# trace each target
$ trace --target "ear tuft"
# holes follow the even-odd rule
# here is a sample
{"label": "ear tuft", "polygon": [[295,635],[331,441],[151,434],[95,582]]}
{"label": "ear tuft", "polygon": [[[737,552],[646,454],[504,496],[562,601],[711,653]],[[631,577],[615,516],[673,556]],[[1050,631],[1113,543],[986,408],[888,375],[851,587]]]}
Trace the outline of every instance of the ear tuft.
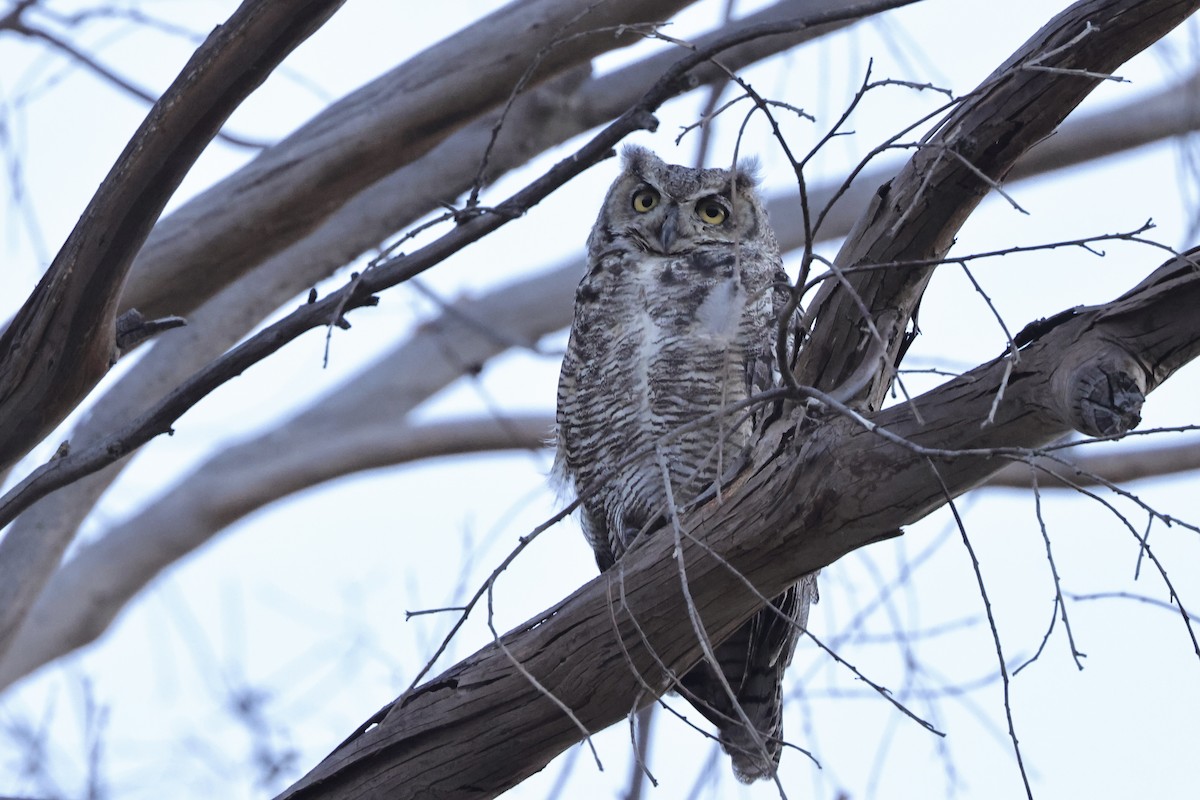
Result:
{"label": "ear tuft", "polygon": [[748,191],[758,186],[761,180],[761,165],[758,157],[748,157],[739,161],[734,171],[733,177],[736,188],[740,191]]}
{"label": "ear tuft", "polygon": [[625,171],[644,176],[648,166],[654,162],[661,161],[651,150],[640,145],[628,144],[622,148],[622,165]]}

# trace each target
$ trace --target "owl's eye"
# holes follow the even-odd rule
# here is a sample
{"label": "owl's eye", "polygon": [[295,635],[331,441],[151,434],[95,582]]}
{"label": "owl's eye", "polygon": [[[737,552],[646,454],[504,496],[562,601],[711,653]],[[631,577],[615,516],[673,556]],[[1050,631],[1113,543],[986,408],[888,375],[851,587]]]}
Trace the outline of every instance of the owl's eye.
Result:
{"label": "owl's eye", "polygon": [[706,224],[715,225],[723,223],[728,215],[726,208],[714,198],[707,198],[700,201],[696,207],[696,213],[700,220]]}
{"label": "owl's eye", "polygon": [[658,192],[649,188],[644,188],[635,192],[632,199],[632,206],[634,210],[640,213],[648,212],[657,206],[660,197]]}

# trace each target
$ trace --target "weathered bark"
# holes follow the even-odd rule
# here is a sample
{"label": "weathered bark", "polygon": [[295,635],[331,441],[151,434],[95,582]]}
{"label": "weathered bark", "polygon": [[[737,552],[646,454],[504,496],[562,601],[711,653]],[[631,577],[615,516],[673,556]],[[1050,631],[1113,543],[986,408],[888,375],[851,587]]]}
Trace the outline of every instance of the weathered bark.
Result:
{"label": "weathered bark", "polygon": [[[329,18],[343,0],[295,0],[283,4],[248,0],[199,49],[148,116],[114,166],[28,301],[0,337],[0,470],[9,467],[58,425],[108,370],[117,356],[117,308],[127,271],[162,210],[196,158],[232,112],[292,50]],[[66,541],[43,541],[33,530],[32,540],[8,535],[0,543],[0,653],[49,569],[60,560]]]}
{"label": "weathered bark", "polygon": [[[691,622],[677,565],[685,564],[688,591],[711,640],[720,641],[769,598],[805,574],[920,519],[1015,458],[1033,457],[1030,449],[1051,442],[1080,424],[1078,411],[1101,374],[1152,389],[1200,351],[1200,319],[1192,311],[1200,300],[1200,270],[1192,263],[1170,263],[1136,291],[1109,305],[1079,310],[1027,343],[992,422],[984,425],[1007,368],[1000,358],[915,399],[926,421],[919,423],[906,403],[873,416],[869,428],[827,410],[807,421],[795,411],[790,444],[776,448],[765,442],[740,482],[726,489],[723,504],[714,501],[681,519],[680,556],[669,529],[641,542],[613,569],[502,638],[505,647],[489,646],[395,702],[372,726],[337,750],[280,798],[432,797],[491,798],[544,766],[552,757],[581,738],[578,727],[523,672],[568,707],[588,731],[598,731],[670,687],[670,674],[682,674],[702,656]],[[1107,364],[1141,365],[1132,373],[1105,369]],[[912,444],[904,445],[882,435],[875,426]],[[739,575],[758,589],[747,590]]]}

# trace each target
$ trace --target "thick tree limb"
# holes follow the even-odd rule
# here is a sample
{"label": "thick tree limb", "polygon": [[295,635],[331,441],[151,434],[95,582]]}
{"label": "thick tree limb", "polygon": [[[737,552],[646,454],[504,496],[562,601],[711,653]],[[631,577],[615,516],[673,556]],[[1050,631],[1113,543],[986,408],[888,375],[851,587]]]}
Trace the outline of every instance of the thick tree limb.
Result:
{"label": "thick tree limb", "polygon": [[160,101],[156,103],[96,193],[38,286],[0,337],[0,470],[12,465],[63,420],[115,361],[117,305],[128,269],[170,196],[230,113],[253,91],[291,50],[315,31],[342,4],[336,0],[296,0],[282,5],[248,1],[202,45]]}
{"label": "thick tree limb", "polygon": [[[1145,286],[1110,305],[1081,310],[1024,347],[1020,379],[1011,380],[991,424],[984,425],[1007,369],[1000,358],[915,399],[926,422],[917,421],[907,403],[875,415],[869,428],[827,411],[805,421],[803,409],[792,413],[793,444],[775,448],[765,439],[753,469],[715,501],[683,517],[682,559],[686,565],[689,591],[711,639],[719,642],[760,606],[762,597],[774,596],[798,578],[919,519],[985,479],[1012,458],[1033,457],[1032,450],[1066,434],[1098,364],[1142,364],[1129,378],[1151,390],[1182,363],[1200,353],[1200,318],[1189,312],[1200,299],[1200,269],[1174,262],[1156,273],[1158,284]],[[615,569],[595,579],[562,602],[504,636],[504,649],[492,644],[405,696],[374,718],[379,723],[352,738],[279,798],[432,797],[491,798],[527,777],[581,737],[576,725],[525,676],[530,675],[570,709],[587,729],[595,732],[623,718],[633,706],[651,702],[645,684],[662,693],[671,684],[660,663],[678,675],[698,661],[702,648],[690,625],[670,536],[663,533],[643,539]],[[757,587],[757,596],[731,575],[735,571]]]}
{"label": "thick tree limb", "polygon": [[[117,307],[128,268],[171,195],[197,157],[230,114],[288,53],[317,29],[341,4],[342,0],[293,0],[284,4],[248,0],[199,49],[143,123],[110,172],[35,291],[0,337],[0,468],[7,468],[58,425],[107,371],[115,358]],[[0,654],[49,571],[60,561],[67,540],[36,536],[32,540],[10,534],[0,541]]]}
{"label": "thick tree limb", "polygon": [[[894,181],[879,187],[871,207],[836,258],[840,267],[930,259],[934,263],[946,254],[963,222],[992,187],[1005,177],[1022,154],[1047,137],[1105,76],[1155,41],[1194,11],[1196,3],[1116,1],[1077,2],[1048,23],[987,79],[933,131]],[[877,335],[887,344],[885,363],[896,364],[905,341],[904,333],[935,267],[924,266],[859,272],[843,282],[827,281],[807,310],[812,336],[799,358],[795,376],[799,383],[825,389],[839,387],[855,374]],[[881,369],[872,383],[856,394],[869,407],[878,407],[891,380],[889,372]],[[865,321],[859,305],[866,303],[869,318]]]}
{"label": "thick tree limb", "polygon": [[[615,27],[663,21],[694,0],[614,0],[598,3],[576,0],[516,0],[431,47],[388,74],[326,108],[310,122],[165,219],[147,244],[131,277],[122,304],[152,316],[189,313],[222,286],[306,234],[349,198],[385,174],[417,159],[460,126],[505,101],[529,69],[536,66],[531,85],[591,59],[594,55],[640,40],[636,32],[615,36]],[[240,233],[211,239],[213,229]],[[140,267],[142,261],[156,265],[153,271]]]}

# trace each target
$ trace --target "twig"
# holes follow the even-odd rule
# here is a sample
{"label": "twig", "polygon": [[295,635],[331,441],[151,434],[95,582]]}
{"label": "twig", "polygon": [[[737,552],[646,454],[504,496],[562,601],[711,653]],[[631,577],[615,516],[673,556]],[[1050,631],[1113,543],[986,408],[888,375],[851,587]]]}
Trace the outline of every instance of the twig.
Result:
{"label": "twig", "polygon": [[570,515],[578,505],[578,499],[535,528],[527,535],[520,537],[518,544],[489,576],[463,608],[463,612],[434,654],[416,676],[397,702],[403,701],[404,695],[411,693],[448,646],[453,637],[466,621],[468,616],[485,592],[490,591],[490,587],[524,549],[530,545],[539,535]]}
{"label": "twig", "polygon": [[493,593],[494,583],[489,582],[487,586],[487,626],[493,637],[493,642],[502,651],[513,667],[541,693],[559,707],[580,731],[584,739],[591,751],[599,771],[604,769],[588,730],[578,718],[572,709],[533,676],[531,672],[514,656],[505,644],[494,624],[493,601]]}
{"label": "twig", "polygon": [[1010,739],[1028,800],[1033,800],[1033,796],[1014,725],[1010,695],[1010,679],[991,605],[982,576],[980,565],[955,502],[939,471],[933,461],[929,460],[928,465],[941,488],[949,509],[959,530],[963,542],[969,556],[988,620],[996,652],[998,664],[1003,686],[1004,705]]}
{"label": "twig", "polygon": [[448,607],[433,608],[427,609],[422,609],[414,611],[405,610],[405,620],[408,621],[414,617],[449,612],[461,612],[469,610],[467,606],[450,606]]}
{"label": "twig", "polygon": [[1080,652],[1076,646],[1068,618],[1066,605],[1061,586],[1061,582],[1053,556],[1049,535],[1042,512],[1042,503],[1040,491],[1037,482],[1037,469],[1030,464],[1030,470],[1034,494],[1035,512],[1046,549],[1047,559],[1050,566],[1055,590],[1054,608],[1052,612],[1051,622],[1036,652],[1029,659],[1014,670],[1014,676],[1038,658],[1043,651],[1054,627],[1057,614],[1061,611],[1062,618],[1072,656],[1078,669],[1083,671],[1083,665],[1080,659],[1087,655]]}
{"label": "twig", "polygon": [[658,783],[646,764],[646,758],[649,746],[651,726],[654,714],[655,706],[651,704],[639,710],[637,706],[640,696],[635,702],[629,714],[629,723],[631,743],[634,755],[634,763],[630,779],[630,784],[625,800],[642,800],[644,781],[648,779],[653,788],[658,788]]}
{"label": "twig", "polygon": [[[751,723],[745,711],[725,676],[703,624],[690,591],[685,564],[683,559],[682,532],[672,490],[669,471],[665,457],[660,446],[655,452],[662,477],[675,545],[673,553],[678,569],[681,591],[685,601],[690,622],[703,652],[705,661],[712,667],[712,673],[730,700],[733,708],[751,740],[764,759],[769,759],[765,743],[756,727]],[[772,775],[781,799],[786,800],[787,795],[776,771]]]}

